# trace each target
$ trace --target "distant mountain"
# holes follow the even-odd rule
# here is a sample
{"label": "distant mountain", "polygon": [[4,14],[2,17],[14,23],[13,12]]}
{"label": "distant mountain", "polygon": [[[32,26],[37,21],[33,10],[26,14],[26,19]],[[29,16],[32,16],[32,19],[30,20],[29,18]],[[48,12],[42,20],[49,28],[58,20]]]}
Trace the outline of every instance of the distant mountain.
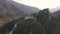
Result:
{"label": "distant mountain", "polygon": [[26,12],[30,13],[39,11],[39,9],[35,7],[28,6],[23,4],[12,1],[8,1],[17,7],[19,9],[25,12]]}
{"label": "distant mountain", "polygon": [[57,8],[50,9],[50,13],[51,12],[53,16],[60,18],[60,7],[55,7]]}
{"label": "distant mountain", "polygon": [[50,12],[53,13],[59,10],[60,10],[60,7],[58,7],[50,9]]}
{"label": "distant mountain", "polygon": [[39,11],[39,9],[35,7],[31,7],[20,3],[15,2],[11,0],[0,0],[0,4],[1,4],[0,8],[1,6],[6,9],[8,14],[10,14],[10,13],[14,15],[14,16],[18,16],[23,15],[26,13],[30,13]]}
{"label": "distant mountain", "polygon": [[57,12],[52,13],[53,16],[60,18],[60,10],[55,11]]}
{"label": "distant mountain", "polygon": [[1,6],[7,10],[6,12],[9,14],[10,13],[16,16],[20,14],[21,15],[25,14],[23,13],[25,12],[21,10],[16,7],[14,7],[16,6],[11,3],[8,2],[10,1],[4,0],[0,0],[0,2]]}

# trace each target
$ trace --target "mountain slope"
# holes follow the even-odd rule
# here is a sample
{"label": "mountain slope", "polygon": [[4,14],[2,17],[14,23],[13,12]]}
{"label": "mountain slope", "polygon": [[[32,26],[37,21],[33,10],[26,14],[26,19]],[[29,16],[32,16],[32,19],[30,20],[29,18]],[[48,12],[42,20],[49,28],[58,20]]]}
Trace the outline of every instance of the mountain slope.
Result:
{"label": "mountain slope", "polygon": [[18,16],[23,15],[26,13],[30,13],[39,11],[39,9],[35,7],[31,7],[20,3],[15,2],[11,0],[0,0],[0,3],[3,8],[5,8],[8,14],[10,13],[14,15],[14,16]]}
{"label": "mountain slope", "polygon": [[[4,23],[1,22],[0,23],[1,26],[1,23],[4,24],[6,23],[4,22],[6,22],[12,19],[15,19],[16,17],[25,15],[26,13],[30,13],[34,12],[39,11],[39,9],[34,7],[32,7],[19,3],[15,2],[11,0],[0,0],[0,12],[1,12],[3,17],[4,17],[6,18],[1,18],[0,21],[2,20],[3,22]],[[0,16],[1,16],[1,15],[0,14]]]}
{"label": "mountain slope", "polygon": [[3,8],[4,7],[6,9],[8,14],[11,13],[14,15],[16,15],[20,14],[20,15],[24,14],[24,12],[16,7],[11,3],[10,3],[6,0],[0,0],[0,2]]}
{"label": "mountain slope", "polygon": [[39,9],[35,7],[28,6],[23,4],[12,1],[8,1],[17,7],[18,8],[25,12],[31,12],[29,13],[34,12],[40,11],[39,10]]}

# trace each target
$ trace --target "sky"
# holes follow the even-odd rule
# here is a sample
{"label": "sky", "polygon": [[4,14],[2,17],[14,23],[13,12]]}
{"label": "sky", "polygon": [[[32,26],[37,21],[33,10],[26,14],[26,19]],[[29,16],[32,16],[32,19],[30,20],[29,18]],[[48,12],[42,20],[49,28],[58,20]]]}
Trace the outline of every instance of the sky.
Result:
{"label": "sky", "polygon": [[17,2],[20,3],[31,6],[36,7],[40,9],[48,8],[51,9],[57,7],[59,7],[60,5],[60,0],[12,0]]}

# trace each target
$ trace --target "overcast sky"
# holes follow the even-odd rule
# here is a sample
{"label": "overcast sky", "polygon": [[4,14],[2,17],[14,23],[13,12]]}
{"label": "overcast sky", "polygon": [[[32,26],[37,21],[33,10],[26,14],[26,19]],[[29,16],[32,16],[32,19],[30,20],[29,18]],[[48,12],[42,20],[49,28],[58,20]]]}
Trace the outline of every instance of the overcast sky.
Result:
{"label": "overcast sky", "polygon": [[14,1],[25,4],[31,6],[38,7],[39,9],[50,8],[51,9],[52,8],[59,7],[60,5],[60,0],[14,0]]}

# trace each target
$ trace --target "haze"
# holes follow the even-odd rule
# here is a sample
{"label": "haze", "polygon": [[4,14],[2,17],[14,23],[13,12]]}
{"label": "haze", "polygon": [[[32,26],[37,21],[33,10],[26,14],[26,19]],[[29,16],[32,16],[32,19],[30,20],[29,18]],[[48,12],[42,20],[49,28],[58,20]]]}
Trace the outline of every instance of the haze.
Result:
{"label": "haze", "polygon": [[31,6],[38,7],[39,9],[50,8],[50,9],[53,8],[60,6],[60,0],[12,0],[14,1],[25,4]]}

